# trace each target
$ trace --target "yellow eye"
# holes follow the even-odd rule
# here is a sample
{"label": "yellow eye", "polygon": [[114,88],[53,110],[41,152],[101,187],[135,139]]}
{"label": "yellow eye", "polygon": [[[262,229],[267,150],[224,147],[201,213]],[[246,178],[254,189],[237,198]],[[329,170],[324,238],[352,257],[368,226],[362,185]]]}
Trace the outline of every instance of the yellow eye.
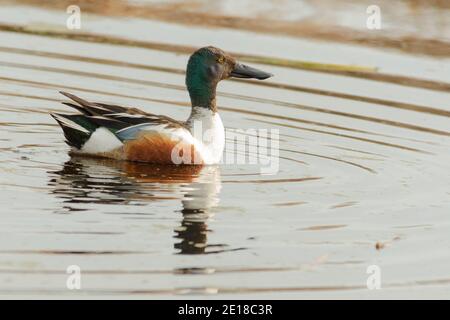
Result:
{"label": "yellow eye", "polygon": [[225,60],[224,57],[219,57],[217,61],[218,62],[222,64]]}

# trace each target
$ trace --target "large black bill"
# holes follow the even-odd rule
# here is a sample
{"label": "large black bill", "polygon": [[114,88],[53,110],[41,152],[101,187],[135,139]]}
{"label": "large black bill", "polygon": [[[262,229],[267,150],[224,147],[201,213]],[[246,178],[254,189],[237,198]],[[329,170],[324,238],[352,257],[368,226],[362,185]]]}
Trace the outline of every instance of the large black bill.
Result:
{"label": "large black bill", "polygon": [[263,80],[273,76],[272,74],[253,68],[243,64],[237,63],[235,66],[234,70],[229,74],[233,77],[240,78],[253,78],[261,80]]}

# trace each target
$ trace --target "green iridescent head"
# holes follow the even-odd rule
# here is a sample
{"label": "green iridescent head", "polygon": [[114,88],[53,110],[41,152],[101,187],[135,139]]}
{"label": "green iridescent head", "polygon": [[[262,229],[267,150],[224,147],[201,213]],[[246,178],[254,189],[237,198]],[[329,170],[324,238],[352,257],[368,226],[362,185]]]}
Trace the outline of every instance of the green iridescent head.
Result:
{"label": "green iridescent head", "polygon": [[261,80],[269,78],[272,74],[238,63],[234,58],[220,49],[210,46],[199,49],[191,55],[188,62],[186,74],[186,84],[190,95],[192,106],[204,107],[216,111],[215,97],[216,95],[216,88],[219,81],[232,77],[241,78],[253,78]]}

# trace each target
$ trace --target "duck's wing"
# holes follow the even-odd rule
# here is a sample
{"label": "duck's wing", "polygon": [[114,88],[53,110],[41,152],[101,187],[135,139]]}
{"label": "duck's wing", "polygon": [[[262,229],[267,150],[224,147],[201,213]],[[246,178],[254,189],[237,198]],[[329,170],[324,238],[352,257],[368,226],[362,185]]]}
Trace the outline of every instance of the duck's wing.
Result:
{"label": "duck's wing", "polygon": [[[72,94],[65,92],[59,92],[74,102],[62,102],[67,105],[81,112],[81,114],[51,114],[63,129],[66,141],[69,145],[78,149],[82,149],[91,138],[92,134],[100,128],[104,128],[112,134],[109,143],[102,141],[103,146],[100,152],[105,152],[105,148],[119,147],[119,143],[125,143],[130,140],[134,140],[141,136],[142,132],[151,132],[169,136],[174,134],[179,135],[190,135],[189,131],[185,126],[183,122],[178,121],[166,116],[151,114],[135,108],[126,107],[115,105],[89,102]],[[90,146],[95,142],[91,141]]]}

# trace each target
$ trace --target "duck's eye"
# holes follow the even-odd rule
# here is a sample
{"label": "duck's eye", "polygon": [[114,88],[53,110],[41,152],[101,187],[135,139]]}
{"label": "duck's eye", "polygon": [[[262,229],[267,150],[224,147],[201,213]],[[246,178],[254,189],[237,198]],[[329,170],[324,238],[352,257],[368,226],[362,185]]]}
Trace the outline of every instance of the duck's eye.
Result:
{"label": "duck's eye", "polygon": [[217,60],[217,62],[221,64],[224,63],[225,60],[224,57],[219,57]]}

